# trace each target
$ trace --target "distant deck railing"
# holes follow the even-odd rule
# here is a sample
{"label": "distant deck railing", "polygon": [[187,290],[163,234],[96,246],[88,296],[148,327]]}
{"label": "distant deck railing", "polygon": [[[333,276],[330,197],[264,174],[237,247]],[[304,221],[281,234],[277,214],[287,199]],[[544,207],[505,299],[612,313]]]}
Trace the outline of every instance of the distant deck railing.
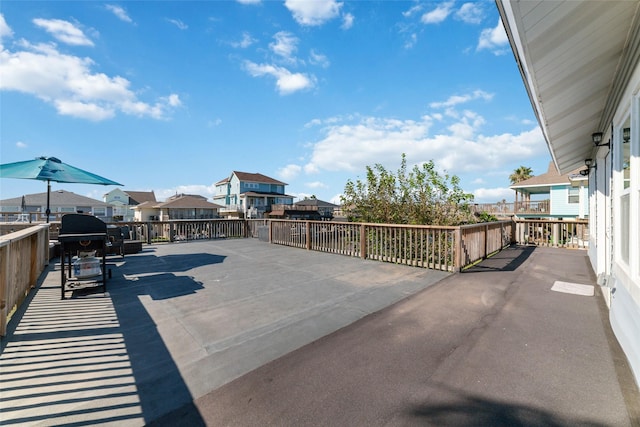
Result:
{"label": "distant deck railing", "polygon": [[510,203],[506,202],[473,204],[472,208],[474,212],[479,213],[486,212],[493,215],[498,216],[529,215],[550,215],[550,200],[543,200],[541,201],[532,201],[514,202]]}
{"label": "distant deck railing", "polygon": [[[183,220],[111,223],[129,230],[127,238],[149,244],[167,242],[254,237],[275,244],[304,249],[450,272],[458,271],[514,243],[532,245],[580,249],[588,248],[589,226],[587,220],[566,221],[517,219],[452,227],[420,225],[404,225],[340,222],[328,221],[215,219],[211,220]],[[10,314],[35,285],[49,258],[49,238],[55,239],[61,223],[31,225],[0,237],[0,332],[4,335]]]}

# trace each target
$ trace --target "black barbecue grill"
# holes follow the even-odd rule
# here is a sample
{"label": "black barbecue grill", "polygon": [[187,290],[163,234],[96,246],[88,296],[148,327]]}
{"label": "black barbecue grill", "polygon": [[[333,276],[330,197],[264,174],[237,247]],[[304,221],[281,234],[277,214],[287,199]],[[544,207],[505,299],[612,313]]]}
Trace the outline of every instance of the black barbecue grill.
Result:
{"label": "black barbecue grill", "polygon": [[[61,258],[61,299],[65,299],[65,290],[67,279],[67,274],[70,283],[69,287],[84,287],[101,283],[105,293],[106,291],[106,254],[109,240],[107,230],[107,225],[101,220],[93,216],[81,214],[67,214],[62,217],[58,240],[60,242]],[[94,250],[100,254],[101,258],[101,274],[88,279],[84,278],[74,278],[72,274],[72,258],[80,252],[89,252]]]}

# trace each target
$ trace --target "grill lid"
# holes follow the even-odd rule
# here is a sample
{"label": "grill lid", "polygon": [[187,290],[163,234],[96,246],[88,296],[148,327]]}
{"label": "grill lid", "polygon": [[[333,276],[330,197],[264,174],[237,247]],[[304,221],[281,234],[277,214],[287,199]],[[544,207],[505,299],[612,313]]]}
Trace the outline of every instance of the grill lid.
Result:
{"label": "grill lid", "polygon": [[62,217],[61,224],[60,235],[67,234],[88,234],[107,233],[107,224],[100,219],[90,215],[80,214],[67,214]]}

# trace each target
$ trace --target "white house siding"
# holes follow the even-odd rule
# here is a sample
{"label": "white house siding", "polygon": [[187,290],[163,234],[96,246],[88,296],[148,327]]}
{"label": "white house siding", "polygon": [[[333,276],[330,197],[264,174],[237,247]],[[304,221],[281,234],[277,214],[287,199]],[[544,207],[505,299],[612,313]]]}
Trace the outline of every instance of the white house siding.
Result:
{"label": "white house siding", "polygon": [[[600,149],[596,158],[600,161],[596,174],[602,176],[603,180],[597,179],[598,184],[610,178],[607,174],[609,170],[607,162],[611,161],[611,191],[609,197],[610,204],[605,202],[603,221],[606,225],[608,215],[612,219],[613,229],[608,228],[602,224],[597,229],[597,243],[606,247],[591,256],[605,254],[604,263],[610,263],[610,268],[600,262],[599,258],[593,264],[598,271],[610,273],[608,287],[610,294],[610,321],[614,332],[629,361],[637,381],[640,383],[640,67],[636,65],[633,76],[618,107],[614,118],[613,129],[606,137],[612,140],[611,153],[606,146]],[[630,184],[628,189],[623,188],[623,177],[621,163],[622,142],[621,133],[623,127],[631,127],[631,157]],[[622,208],[628,209],[628,230],[623,224]],[[628,256],[623,249],[624,239],[628,239]],[[597,211],[593,213],[592,217],[603,210],[596,206]],[[622,203],[622,197],[626,198],[627,204]],[[608,237],[610,231],[613,237],[612,241]]]}

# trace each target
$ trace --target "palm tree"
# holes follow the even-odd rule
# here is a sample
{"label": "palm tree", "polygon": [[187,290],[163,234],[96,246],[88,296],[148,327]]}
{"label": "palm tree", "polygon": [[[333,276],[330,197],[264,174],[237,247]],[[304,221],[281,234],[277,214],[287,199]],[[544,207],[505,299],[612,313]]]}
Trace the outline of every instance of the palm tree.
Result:
{"label": "palm tree", "polygon": [[515,184],[519,182],[523,181],[532,177],[532,169],[529,167],[521,166],[517,168],[516,168],[512,174],[509,177],[511,184]]}

